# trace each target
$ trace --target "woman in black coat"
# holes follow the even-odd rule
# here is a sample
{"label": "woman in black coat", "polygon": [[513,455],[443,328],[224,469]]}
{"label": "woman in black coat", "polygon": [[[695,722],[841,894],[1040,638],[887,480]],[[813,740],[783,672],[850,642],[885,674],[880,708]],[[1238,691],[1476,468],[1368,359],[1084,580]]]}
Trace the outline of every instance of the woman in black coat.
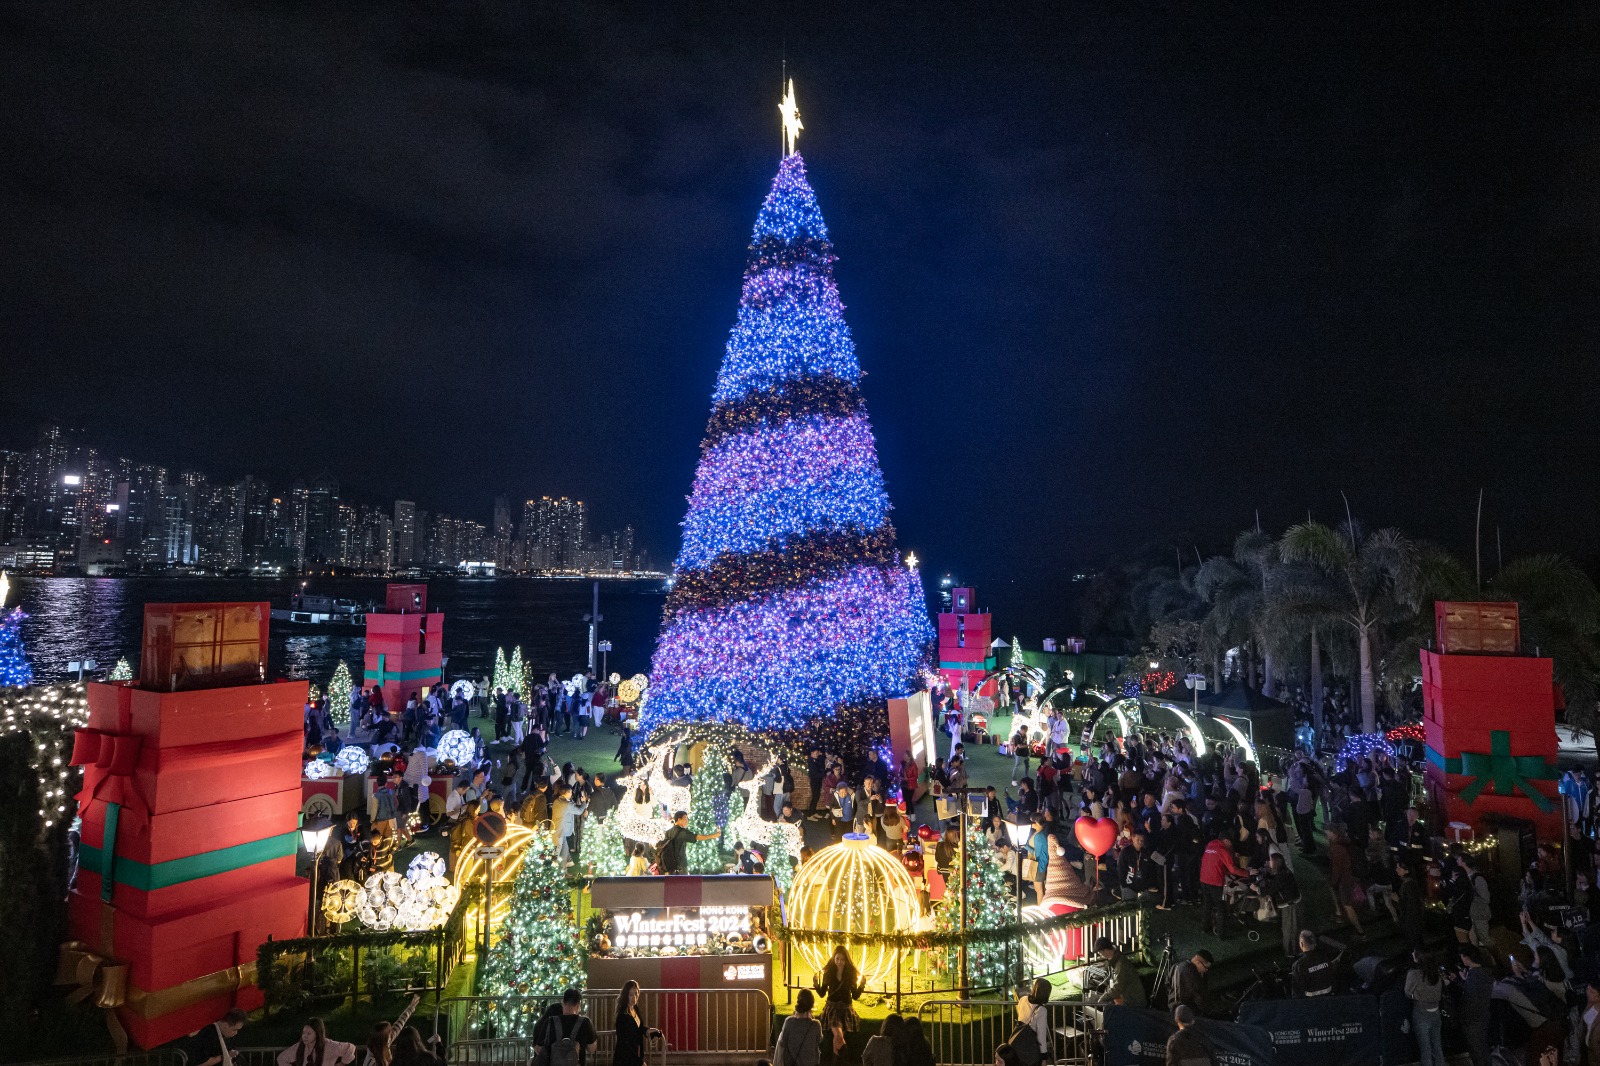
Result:
{"label": "woman in black coat", "polygon": [[643,1066],[645,1059],[645,1044],[650,1037],[660,1035],[658,1030],[644,1026],[637,1010],[637,1004],[640,997],[640,987],[637,981],[629,980],[622,987],[618,1001],[618,1011],[615,1022],[616,1042],[612,1060],[613,1066]]}

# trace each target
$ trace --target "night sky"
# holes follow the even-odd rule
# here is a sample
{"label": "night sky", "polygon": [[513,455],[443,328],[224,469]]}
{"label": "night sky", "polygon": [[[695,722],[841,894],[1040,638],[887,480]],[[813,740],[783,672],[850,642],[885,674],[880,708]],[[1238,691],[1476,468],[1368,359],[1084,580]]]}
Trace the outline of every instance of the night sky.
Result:
{"label": "night sky", "polygon": [[1338,4],[1262,18],[1221,5],[750,4],[609,6],[458,3],[121,5],[54,1],[0,7],[0,446],[28,448],[42,419],[84,425],[113,452],[230,477],[256,471],[280,483],[328,468],[358,501],[413,497],[425,506],[487,520],[493,495],[568,494],[590,500],[601,528],[634,520],[659,561],[672,555],[756,211],[779,159],[779,65],[787,55],[807,129],[799,141],[830,228],[902,545],[983,585],[1014,579],[1056,589],[1070,570],[1163,538],[1217,547],[1241,527],[1343,517],[1342,489],[1359,515],[1469,550],[1478,488],[1509,555],[1550,548],[1600,558],[1596,362],[1600,240],[1600,8],[1443,5],[1432,17]]}

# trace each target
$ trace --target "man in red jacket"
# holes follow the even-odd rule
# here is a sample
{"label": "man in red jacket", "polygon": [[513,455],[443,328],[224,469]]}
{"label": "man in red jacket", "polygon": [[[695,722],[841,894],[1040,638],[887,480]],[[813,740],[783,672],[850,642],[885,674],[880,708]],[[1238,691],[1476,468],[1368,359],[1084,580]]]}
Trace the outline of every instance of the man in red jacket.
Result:
{"label": "man in red jacket", "polygon": [[1209,841],[1203,853],[1200,866],[1200,883],[1202,898],[1202,927],[1204,932],[1221,937],[1221,925],[1223,913],[1223,889],[1228,875],[1244,877],[1247,872],[1235,862],[1232,842],[1223,836]]}

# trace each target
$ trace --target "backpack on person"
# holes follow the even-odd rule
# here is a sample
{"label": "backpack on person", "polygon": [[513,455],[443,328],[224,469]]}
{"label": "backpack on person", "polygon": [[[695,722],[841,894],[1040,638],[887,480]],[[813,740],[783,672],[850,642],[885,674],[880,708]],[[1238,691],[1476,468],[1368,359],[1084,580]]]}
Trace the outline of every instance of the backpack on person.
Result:
{"label": "backpack on person", "polygon": [[1022,1066],[1041,1066],[1043,1055],[1037,1033],[1031,1025],[1018,1021],[1005,1045],[1012,1048]]}
{"label": "backpack on person", "polygon": [[[568,1015],[563,1013],[547,1019],[544,1037],[535,1048],[533,1056],[533,1066],[579,1066],[580,1053],[578,1045],[574,1037],[582,1020],[582,1015]],[[569,1017],[575,1022],[570,1031],[565,1024]]]}

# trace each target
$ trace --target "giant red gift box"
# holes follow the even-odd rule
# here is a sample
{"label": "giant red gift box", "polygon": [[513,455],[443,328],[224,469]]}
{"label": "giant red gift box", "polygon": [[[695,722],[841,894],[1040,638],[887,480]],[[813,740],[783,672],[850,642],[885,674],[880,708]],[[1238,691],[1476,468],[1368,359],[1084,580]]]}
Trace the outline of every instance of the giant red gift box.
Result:
{"label": "giant red gift box", "polygon": [[367,613],[363,686],[381,686],[386,708],[392,712],[404,707],[410,693],[440,683],[443,678],[443,614],[426,612],[426,585],[390,584],[387,589],[386,611]]}
{"label": "giant red gift box", "polygon": [[[87,950],[127,964],[128,993],[117,1014],[133,1039],[144,1048],[167,1042],[219,1017],[232,1006],[259,1006],[261,996],[251,984],[256,950],[265,939],[304,935],[308,900],[305,881],[293,876],[300,804],[301,728],[306,682],[282,682],[160,692],[118,683],[88,685],[89,721],[75,743],[73,762],[86,770],[79,802],[83,824],[78,875],[68,908],[72,934]],[[174,641],[188,664],[207,661],[199,633],[225,615],[231,628],[215,623],[219,638],[237,636],[267,605],[152,605],[147,609],[146,642]],[[196,670],[166,672],[174,688],[196,683]],[[220,663],[251,656],[232,645],[215,655]]]}
{"label": "giant red gift box", "polygon": [[[995,661],[991,654],[992,616],[978,611],[975,604],[975,590],[968,587],[952,589],[952,610],[936,615],[939,635],[939,661],[940,673],[952,688],[976,685],[994,669]],[[987,681],[976,694],[992,697],[997,690],[994,681]]]}
{"label": "giant red gift box", "polygon": [[1554,725],[1555,701],[1551,659],[1531,656],[1454,654],[1421,651],[1424,704],[1424,727],[1428,761],[1426,778],[1430,793],[1445,819],[1479,826],[1486,815],[1509,816],[1533,821],[1542,836],[1559,838],[1561,825],[1555,766],[1558,746]]}

